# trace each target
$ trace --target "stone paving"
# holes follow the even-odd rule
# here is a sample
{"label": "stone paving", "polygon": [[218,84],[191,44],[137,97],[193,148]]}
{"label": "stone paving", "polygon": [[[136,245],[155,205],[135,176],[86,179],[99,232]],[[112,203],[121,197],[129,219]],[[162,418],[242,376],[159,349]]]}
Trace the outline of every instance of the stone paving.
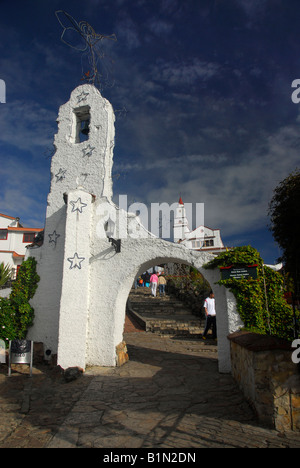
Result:
{"label": "stone paving", "polygon": [[11,378],[7,377],[7,366],[0,365],[0,448],[132,448],[158,448],[171,449],[196,448],[295,448],[300,448],[300,433],[281,433],[261,426],[230,375],[219,374],[217,368],[217,349],[210,340],[203,342],[199,340],[166,338],[138,330],[127,320],[125,338],[131,359],[124,366],[117,368],[92,367],[76,380],[66,383],[58,369],[44,365],[34,366],[32,379],[28,375],[28,366],[14,366]]}

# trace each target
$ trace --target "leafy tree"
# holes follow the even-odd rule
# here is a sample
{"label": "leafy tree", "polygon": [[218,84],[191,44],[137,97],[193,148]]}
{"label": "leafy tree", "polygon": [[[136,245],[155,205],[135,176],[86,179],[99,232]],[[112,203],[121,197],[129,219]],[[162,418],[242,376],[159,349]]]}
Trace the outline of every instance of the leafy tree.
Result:
{"label": "leafy tree", "polygon": [[297,169],[287,177],[275,188],[273,197],[269,205],[269,214],[271,222],[270,229],[275,240],[282,250],[282,256],[280,259],[284,263],[286,271],[292,279],[294,284],[294,293],[296,297],[299,297],[300,290],[299,286],[300,280],[300,250],[299,246],[300,232],[300,170]]}

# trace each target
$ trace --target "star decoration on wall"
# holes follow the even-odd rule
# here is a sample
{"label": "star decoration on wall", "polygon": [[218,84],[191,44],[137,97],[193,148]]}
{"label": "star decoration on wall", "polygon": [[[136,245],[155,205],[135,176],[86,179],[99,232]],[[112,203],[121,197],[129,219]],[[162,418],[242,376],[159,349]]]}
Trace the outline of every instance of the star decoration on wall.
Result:
{"label": "star decoration on wall", "polygon": [[65,177],[66,170],[64,170],[61,168],[60,168],[58,173],[54,176],[57,178],[56,182],[58,182],[64,179]]}
{"label": "star decoration on wall", "polygon": [[84,203],[81,200],[81,198],[78,198],[77,201],[70,201],[70,203],[72,206],[72,212],[79,211],[77,212],[82,213],[82,209],[88,205]]}
{"label": "star decoration on wall", "polygon": [[96,147],[91,147],[90,143],[87,147],[82,149],[83,155],[83,157],[87,156],[88,157],[92,156],[93,151],[95,148]]}
{"label": "star decoration on wall", "polygon": [[79,257],[77,253],[78,252],[76,252],[73,257],[70,257],[66,259],[71,263],[70,268],[71,269],[72,269],[76,268],[81,269],[81,263],[86,259],[83,257]]}
{"label": "star decoration on wall", "polygon": [[60,236],[60,235],[56,233],[56,231],[55,229],[52,234],[48,234],[49,239],[49,243],[54,243],[56,246],[57,240]]}
{"label": "star decoration on wall", "polygon": [[78,104],[79,103],[86,100],[88,95],[89,95],[89,93],[84,91],[83,91],[78,95],[76,96],[77,100]]}

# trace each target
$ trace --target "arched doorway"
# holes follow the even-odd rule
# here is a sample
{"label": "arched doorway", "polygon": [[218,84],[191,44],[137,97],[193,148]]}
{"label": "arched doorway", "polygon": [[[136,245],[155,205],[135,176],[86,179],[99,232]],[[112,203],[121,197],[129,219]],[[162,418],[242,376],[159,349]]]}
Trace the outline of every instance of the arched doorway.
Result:
{"label": "arched doorway", "polygon": [[[205,342],[202,338],[206,321],[204,311],[204,301],[209,295],[212,288],[199,271],[193,267],[180,263],[169,263],[165,264],[154,265],[137,277],[128,296],[127,309],[124,332],[142,330],[178,339],[182,338],[194,340]],[[159,283],[153,294],[150,278],[153,272],[157,273],[160,282],[161,277],[164,285],[161,290]],[[207,339],[206,346],[216,344]],[[207,338],[211,338],[211,332]]]}
{"label": "arched doorway", "polygon": [[[230,345],[227,338],[228,334],[238,329],[242,324],[236,311],[236,305],[234,297],[225,287],[215,284],[219,279],[219,271],[211,270],[206,270],[202,267],[214,256],[204,252],[193,252],[177,244],[170,243],[160,239],[128,239],[122,244],[122,253],[98,257],[91,264],[91,275],[98,279],[93,284],[90,294],[90,304],[86,360],[87,364],[97,365],[114,366],[116,362],[115,348],[123,341],[123,332],[127,299],[136,276],[154,265],[173,262],[191,265],[201,273],[213,287],[218,308],[217,318],[219,361],[219,371],[223,373],[231,372],[230,351]],[[100,303],[102,308],[101,313],[99,309]],[[119,268],[121,263],[124,268]],[[98,289],[101,283],[101,291]]]}

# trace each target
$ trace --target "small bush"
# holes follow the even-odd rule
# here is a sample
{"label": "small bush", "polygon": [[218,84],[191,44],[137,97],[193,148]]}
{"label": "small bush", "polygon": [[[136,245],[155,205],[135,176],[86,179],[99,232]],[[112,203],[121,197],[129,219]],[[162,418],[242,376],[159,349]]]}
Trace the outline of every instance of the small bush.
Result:
{"label": "small bush", "polygon": [[17,279],[14,283],[9,298],[4,299],[0,299],[0,339],[4,340],[7,344],[9,340],[18,339],[25,339],[29,327],[33,324],[34,314],[34,310],[29,303],[29,300],[33,297],[36,290],[39,279],[40,279],[36,272],[36,260],[32,257],[22,263],[18,273]]}

